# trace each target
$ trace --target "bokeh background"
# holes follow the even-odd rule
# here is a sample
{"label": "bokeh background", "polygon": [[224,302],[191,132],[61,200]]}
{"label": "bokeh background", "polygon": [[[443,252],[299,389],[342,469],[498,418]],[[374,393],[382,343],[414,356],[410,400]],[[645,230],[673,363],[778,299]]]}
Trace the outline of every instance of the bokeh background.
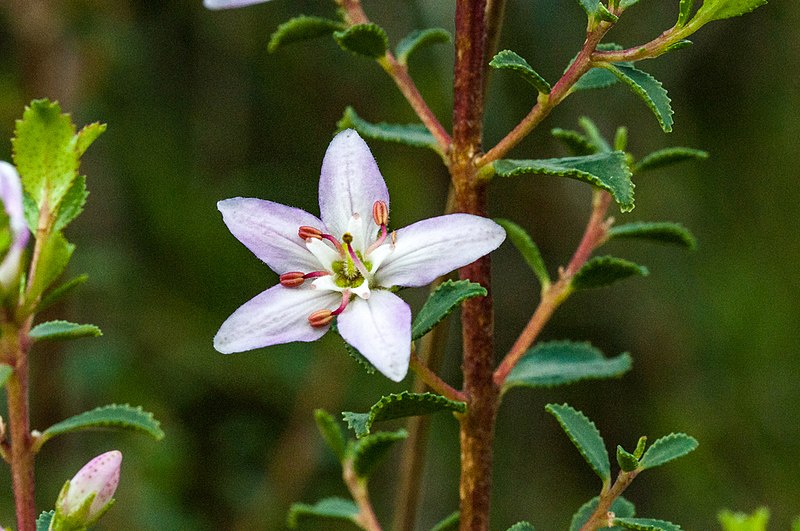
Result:
{"label": "bokeh background", "polygon": [[[63,482],[94,454],[116,447],[126,455],[118,500],[99,528],[111,530],[283,529],[288,504],[345,494],[336,461],[324,449],[312,422],[312,409],[364,411],[383,394],[409,387],[363,373],[334,336],[312,345],[296,344],[226,357],[210,346],[218,325],[240,304],[277,281],[274,275],[226,231],[214,203],[231,196],[260,197],[317,211],[316,185],[323,153],[345,106],[350,105],[370,121],[411,121],[415,118],[390,81],[373,62],[344,53],[329,39],[297,44],[268,55],[266,45],[274,27],[296,13],[334,15],[333,6],[321,0],[282,0],[225,13],[205,11],[198,0],[32,0],[0,3],[0,138],[9,138],[25,104],[37,96],[59,100],[79,124],[101,120],[109,129],[83,158],[91,195],[85,214],[68,229],[67,237],[79,245],[69,272],[88,272],[91,280],[77,297],[41,317],[98,323],[106,334],[100,339],[37,347],[33,361],[33,425],[40,428],[94,406],[114,402],[140,404],[160,418],[167,435],[162,443],[126,433],[73,434],[47,444],[38,460],[38,507],[50,508]],[[689,457],[641,476],[626,495],[642,515],[672,520],[691,530],[715,529],[718,509],[772,508],[772,529],[786,529],[800,510],[800,334],[798,141],[800,134],[800,5],[776,0],[749,16],[711,24],[693,38],[696,45],[643,65],[669,88],[676,114],[675,132],[665,136],[645,106],[623,87],[571,96],[513,155],[528,158],[564,155],[547,131],[553,127],[576,128],[578,117],[589,114],[609,136],[618,124],[630,127],[630,151],[640,156],[664,146],[683,145],[710,150],[712,158],[642,175],[637,181],[637,208],[619,220],[676,220],[690,226],[701,242],[695,253],[637,243],[616,244],[607,250],[650,266],[652,276],[572,297],[547,328],[543,338],[589,340],[609,354],[631,351],[635,369],[619,381],[583,384],[553,390],[509,393],[498,423],[493,510],[494,530],[526,518],[543,530],[565,529],[574,510],[600,490],[597,480],[542,406],[565,400],[594,419],[612,449],[618,442],[631,449],[639,435],[658,436],[680,430],[699,438],[700,448]],[[491,192],[492,212],[528,227],[553,271],[568,260],[588,215],[588,186],[541,176],[497,182]],[[501,47],[515,49],[548,79],[555,80],[582,42],[584,14],[573,0],[509,0]],[[441,212],[446,198],[446,174],[435,154],[373,142],[372,147],[392,193],[394,227]],[[425,529],[457,508],[457,425],[444,414],[433,419],[418,528]],[[508,348],[535,306],[538,289],[515,250],[506,244],[495,255],[499,353]],[[437,26],[452,29],[452,0],[365,0],[366,11],[397,41],[412,29]],[[535,96],[521,80],[501,72],[491,78],[486,145],[492,145],[529,110]],[[453,48],[442,45],[418,52],[411,71],[436,113],[449,124]],[[627,46],[648,40],[673,23],[678,0],[640,3],[608,37]],[[378,517],[390,522],[400,446],[372,480]],[[447,380],[458,384],[458,330],[454,322],[443,372]],[[13,522],[9,474],[1,470],[0,523]],[[418,309],[426,292],[405,292]],[[10,159],[10,143],[0,141],[0,159]]]}

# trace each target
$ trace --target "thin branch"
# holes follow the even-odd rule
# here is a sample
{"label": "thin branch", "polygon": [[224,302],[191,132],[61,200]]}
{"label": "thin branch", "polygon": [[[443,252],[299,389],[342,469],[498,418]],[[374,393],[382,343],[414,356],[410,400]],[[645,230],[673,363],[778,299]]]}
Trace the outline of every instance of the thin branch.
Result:
{"label": "thin branch", "polygon": [[466,396],[463,392],[459,391],[452,387],[443,380],[427,366],[425,365],[413,349],[412,349],[410,361],[410,368],[432,389],[441,395],[451,400],[458,401],[466,401]]}
{"label": "thin branch", "polygon": [[359,513],[356,518],[356,523],[363,529],[367,531],[383,531],[373,509],[369,497],[366,479],[358,477],[354,471],[352,458],[343,463],[343,479],[359,509]]}
{"label": "thin branch", "polygon": [[633,481],[638,474],[640,470],[634,470],[630,472],[620,471],[618,476],[612,487],[605,492],[601,493],[597,507],[591,516],[580,529],[580,531],[593,531],[600,528],[611,527],[610,519],[613,518],[613,514],[608,514],[613,503],[625,490]]}

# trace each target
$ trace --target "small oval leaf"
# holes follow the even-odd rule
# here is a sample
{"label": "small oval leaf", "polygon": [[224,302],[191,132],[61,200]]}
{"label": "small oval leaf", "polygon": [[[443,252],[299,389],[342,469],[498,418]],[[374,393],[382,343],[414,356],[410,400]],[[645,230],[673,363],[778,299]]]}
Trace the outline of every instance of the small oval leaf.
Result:
{"label": "small oval leaf", "polygon": [[616,454],[617,462],[622,470],[625,472],[630,472],[637,469],[639,466],[639,462],[637,458],[632,454],[626,451],[622,446],[618,445],[617,447]]}
{"label": "small oval leaf", "polygon": [[556,138],[565,144],[570,153],[574,156],[582,156],[596,153],[598,150],[587,137],[576,131],[557,128],[551,129],[551,134]]}
{"label": "small oval leaf", "polygon": [[549,83],[531,67],[527,61],[516,53],[510,50],[502,50],[494,56],[489,65],[496,69],[506,69],[514,71],[523,79],[532,85],[539,93],[546,94],[550,93],[551,87]]}
{"label": "small oval leaf", "polygon": [[583,413],[567,405],[548,404],[544,409],[554,416],[570,439],[590,466],[605,484],[610,481],[610,462],[604,442],[597,428]]}
{"label": "small oval leaf", "polygon": [[355,25],[341,31],[337,31],[332,34],[334,38],[341,48],[352,53],[376,59],[384,56],[388,48],[388,37],[384,29],[373,23]]}
{"label": "small oval leaf", "polygon": [[653,152],[647,155],[635,163],[632,167],[633,173],[637,174],[645,171],[662,167],[689,160],[704,160],[708,158],[709,154],[702,150],[683,147],[670,147]]}
{"label": "small oval leaf", "polygon": [[647,276],[650,272],[644,267],[624,259],[608,256],[594,257],[585,264],[575,275],[572,280],[571,285],[573,289],[592,289],[607,286],[617,281],[636,275],[643,276]]}
{"label": "small oval leaf", "polygon": [[604,66],[634,91],[647,105],[655,115],[664,132],[671,132],[673,123],[671,101],[661,83],[649,74],[630,65],[618,63],[613,65],[609,64]]}
{"label": "small oval leaf", "polygon": [[354,431],[357,437],[361,438],[369,434],[371,427],[374,422],[414,416],[425,415],[442,411],[465,412],[466,406],[465,402],[454,401],[433,393],[413,393],[406,391],[398,394],[391,394],[383,397],[371,407],[368,413],[343,412],[343,418]]}
{"label": "small oval leaf", "polygon": [[395,124],[382,122],[372,123],[365,120],[356,113],[352,107],[347,107],[342,118],[337,123],[337,129],[342,130],[350,128],[354,129],[365,138],[402,144],[414,147],[428,148],[438,152],[438,145],[434,137],[423,124]]}
{"label": "small oval leaf", "polygon": [[671,244],[681,246],[691,250],[696,249],[697,245],[696,239],[688,229],[677,223],[669,222],[636,222],[612,227],[608,232],[608,236],[609,240],[613,239],[628,238],[642,239],[660,243]]}
{"label": "small oval leaf", "polygon": [[394,432],[380,432],[372,434],[360,439],[352,446],[353,464],[353,468],[357,476],[364,478],[368,477],[374,470],[380,461],[395,442],[406,439],[408,435],[407,431],[402,429]]}
{"label": "small oval leaf", "polygon": [[668,521],[646,518],[614,518],[613,523],[618,526],[625,529],[631,529],[639,531],[681,531],[681,527]]}
{"label": "small oval leaf", "polygon": [[47,428],[36,441],[38,448],[54,436],[76,431],[90,429],[130,429],[143,432],[158,440],[164,438],[164,433],[160,427],[160,423],[154,419],[152,413],[146,412],[140,407],[133,407],[127,404],[123,405],[112,404],[91,410],[66,419]]}
{"label": "small oval leaf", "polygon": [[287,517],[287,526],[291,528],[296,528],[301,522],[310,521],[315,522],[333,520],[343,520],[355,523],[360,510],[353,501],[342,498],[334,497],[322,499],[313,505],[298,503],[293,504],[290,508]]}
{"label": "small oval leaf", "polygon": [[282,46],[291,43],[298,42],[328,35],[345,28],[344,24],[340,22],[320,17],[300,15],[285,22],[279,26],[271,36],[268,46],[268,51],[272,53]]}
{"label": "small oval leaf", "polygon": [[61,320],[40,323],[30,330],[30,336],[34,341],[49,340],[60,340],[75,339],[85,337],[97,337],[102,336],[102,332],[97,326],[89,324],[77,324]]}
{"label": "small oval leaf", "polygon": [[346,442],[344,433],[340,425],[332,415],[323,409],[318,409],[314,411],[314,416],[319,432],[329,447],[340,461],[345,460]]}
{"label": "small oval leaf", "polygon": [[447,30],[440,28],[429,28],[422,30],[414,30],[397,44],[396,49],[396,57],[398,62],[402,64],[407,64],[408,58],[414,51],[421,47],[441,43],[448,43],[452,42],[452,37]]}
{"label": "small oval leaf", "polygon": [[698,445],[698,441],[689,435],[682,433],[673,433],[655,441],[647,450],[639,461],[642,469],[654,468],[685,455],[696,449]]}
{"label": "small oval leaf", "polygon": [[479,296],[484,296],[488,293],[485,288],[479,284],[464,280],[448,280],[441,283],[431,295],[416,316],[412,325],[412,340],[419,339],[431,330],[454,310],[460,303],[469,298]]}

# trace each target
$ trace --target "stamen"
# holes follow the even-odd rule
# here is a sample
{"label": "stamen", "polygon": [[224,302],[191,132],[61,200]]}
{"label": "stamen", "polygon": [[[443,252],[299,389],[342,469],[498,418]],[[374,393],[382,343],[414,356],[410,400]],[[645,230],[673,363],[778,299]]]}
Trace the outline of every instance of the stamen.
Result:
{"label": "stamen", "polygon": [[336,249],[343,257],[344,255],[344,250],[342,246],[338,240],[333,236],[329,234],[322,234],[322,238],[328,240]]}
{"label": "stamen", "polygon": [[381,233],[377,240],[370,245],[366,250],[365,255],[367,256],[373,251],[382,245],[385,241],[387,237],[387,229],[385,224],[381,224]]}
{"label": "stamen", "polygon": [[[365,281],[370,278],[369,276],[369,272],[354,250],[352,246],[348,241],[347,247],[350,257],[358,270]],[[344,236],[350,236],[350,240],[352,240],[352,235],[351,237],[347,232]],[[345,239],[343,235],[343,240]]]}
{"label": "stamen", "polygon": [[338,315],[342,313],[348,305],[350,298],[350,289],[346,289],[342,291],[342,300],[340,306],[336,309],[331,312],[332,315]]}
{"label": "stamen", "polygon": [[384,226],[388,224],[388,216],[389,214],[388,207],[384,201],[380,200],[374,203],[373,208],[373,218],[376,224],[380,226]]}
{"label": "stamen", "polygon": [[309,324],[313,327],[320,327],[327,326],[333,320],[334,316],[341,314],[344,311],[348,304],[350,299],[350,290],[346,289],[342,291],[342,300],[340,306],[334,310],[322,309],[316,311],[309,315],[308,320]]}
{"label": "stamen", "polygon": [[288,273],[281,274],[279,278],[282,286],[289,288],[293,288],[298,287],[304,283],[305,278],[304,273],[300,272],[286,272]]}
{"label": "stamen", "polygon": [[316,278],[324,276],[330,275],[330,273],[326,271],[316,271],[305,274],[303,277],[305,279]]}
{"label": "stamen", "polygon": [[309,226],[300,226],[298,230],[298,236],[304,241],[310,238],[319,239],[323,238],[323,233],[319,229]]}
{"label": "stamen", "polygon": [[396,231],[393,231],[391,234],[391,243],[393,247],[396,245],[397,236],[396,235]]}

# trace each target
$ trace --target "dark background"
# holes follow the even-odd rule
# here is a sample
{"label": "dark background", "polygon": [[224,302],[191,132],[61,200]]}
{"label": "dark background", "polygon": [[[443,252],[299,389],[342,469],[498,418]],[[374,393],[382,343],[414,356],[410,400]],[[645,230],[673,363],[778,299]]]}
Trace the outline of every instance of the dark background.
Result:
{"label": "dark background", "polygon": [[[414,121],[414,115],[376,64],[343,52],[328,38],[266,53],[269,35],[279,23],[296,14],[334,15],[326,2],[282,0],[233,11],[209,12],[196,1],[31,0],[0,5],[0,138],[9,138],[25,104],[37,96],[58,99],[79,125],[100,119],[109,128],[83,158],[91,195],[86,212],[66,233],[79,246],[69,272],[88,272],[92,279],[77,297],[41,317],[98,323],[106,335],[99,339],[36,347],[33,360],[33,426],[41,429],[65,417],[110,402],[139,404],[154,412],[168,435],[162,443],[124,433],[72,434],[47,444],[37,462],[38,507],[50,509],[64,480],[92,456],[115,447],[126,455],[116,505],[103,520],[101,529],[280,529],[289,503],[346,494],[334,459],[323,449],[310,415],[313,409],[364,411],[383,394],[408,388],[362,372],[335,338],[228,356],[215,353],[210,342],[220,323],[240,304],[277,281],[274,275],[226,231],[214,203],[235,196],[261,197],[317,212],[316,185],[324,149],[346,104],[370,121]],[[514,391],[505,398],[498,423],[493,510],[494,530],[526,518],[543,530],[565,529],[574,510],[599,491],[600,484],[542,406],[567,401],[594,419],[610,448],[682,430],[698,438],[701,447],[689,457],[641,476],[626,494],[643,516],[673,520],[689,530],[714,529],[720,507],[749,511],[762,504],[772,508],[774,529],[785,529],[800,510],[800,415],[797,244],[800,36],[800,9],[796,3],[776,1],[746,17],[713,23],[694,36],[694,46],[641,65],[666,84],[676,112],[674,133],[664,136],[648,109],[622,86],[568,98],[512,155],[520,159],[564,155],[547,131],[553,127],[575,128],[580,115],[591,115],[608,136],[621,123],[630,127],[630,150],[637,156],[673,144],[710,150],[711,159],[642,175],[637,181],[637,208],[618,220],[677,220],[689,226],[700,239],[695,253],[637,243],[614,244],[607,250],[650,266],[652,276],[573,296],[546,329],[544,339],[588,339],[609,354],[631,351],[635,369],[619,381],[588,383],[548,391]],[[552,270],[567,262],[588,216],[589,186],[561,179],[542,177],[497,181],[491,192],[492,214],[510,218],[530,229]],[[555,80],[582,43],[585,16],[575,1],[510,0],[501,46],[521,53],[546,79]],[[446,193],[446,172],[434,153],[370,142],[392,194],[392,223],[396,228],[442,211]],[[434,419],[418,528],[425,529],[457,508],[457,425],[444,414]],[[506,351],[536,305],[538,287],[510,244],[494,255],[499,354]],[[364,2],[368,15],[387,29],[393,44],[414,28],[438,26],[452,29],[453,1]],[[486,145],[491,146],[528,111],[535,98],[529,86],[511,74],[494,74],[489,94]],[[453,48],[442,45],[418,52],[411,71],[435,112],[449,125]],[[643,2],[629,12],[608,38],[629,46],[649,40],[674,23],[678,0]],[[397,470],[390,460],[371,482],[377,514],[389,524]],[[7,470],[1,474],[0,524],[14,521]],[[443,376],[458,384],[458,336],[454,326]],[[418,289],[406,297],[417,310],[426,292]],[[0,159],[10,159],[10,143],[0,143]]]}

